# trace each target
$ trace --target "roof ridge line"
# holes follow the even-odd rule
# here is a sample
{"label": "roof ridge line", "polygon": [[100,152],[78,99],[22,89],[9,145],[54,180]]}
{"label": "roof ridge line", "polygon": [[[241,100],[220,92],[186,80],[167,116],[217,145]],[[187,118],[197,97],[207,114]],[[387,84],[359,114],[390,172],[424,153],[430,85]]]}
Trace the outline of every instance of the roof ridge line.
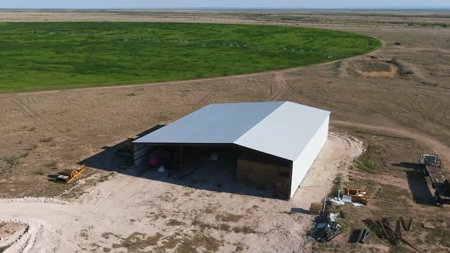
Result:
{"label": "roof ridge line", "polygon": [[240,145],[235,143],[249,132],[257,126],[262,122],[268,117],[274,113],[274,112],[278,110],[289,101],[269,101],[272,102],[284,102],[279,105],[281,106],[279,106],[270,113],[267,115],[256,124],[255,124],[249,129],[235,140],[234,139],[233,144]]}

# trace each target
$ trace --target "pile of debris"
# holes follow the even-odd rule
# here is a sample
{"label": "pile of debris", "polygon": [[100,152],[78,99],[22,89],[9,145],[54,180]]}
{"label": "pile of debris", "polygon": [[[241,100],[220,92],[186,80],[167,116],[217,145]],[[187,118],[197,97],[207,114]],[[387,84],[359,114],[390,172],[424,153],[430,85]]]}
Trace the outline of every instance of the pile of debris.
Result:
{"label": "pile of debris", "polygon": [[326,200],[324,200],[323,203],[319,202],[311,204],[310,210],[310,214],[315,214],[320,215],[316,219],[314,227],[310,233],[310,236],[319,242],[323,242],[330,241],[337,236],[342,233],[342,227],[336,221],[337,216],[344,216],[340,213],[330,213],[326,214]]}
{"label": "pile of debris", "polygon": [[346,203],[352,203],[353,206],[361,206],[366,205],[368,204],[369,194],[367,190],[366,189],[362,190],[358,189],[342,188],[344,189],[338,191],[337,196],[337,197],[329,199],[329,201],[336,205],[343,205]]}
{"label": "pile of debris", "polygon": [[390,243],[394,245],[398,245],[402,242],[408,245],[415,250],[418,251],[414,246],[405,240],[402,236],[402,226],[404,231],[410,231],[411,229],[412,219],[409,219],[408,223],[405,223],[403,216],[396,220],[396,225],[394,230],[390,224],[389,218],[385,217],[380,220],[376,221],[372,220],[373,219],[368,219],[364,221],[366,224],[379,238],[387,240]]}
{"label": "pile of debris", "polygon": [[332,219],[330,215],[327,218],[327,222],[325,223],[318,223],[316,227],[317,231],[315,239],[319,242],[331,241],[334,238],[338,235],[342,233],[342,229],[341,226],[334,220],[330,220]]}
{"label": "pile of debris", "polygon": [[373,235],[371,231],[367,229],[363,229],[359,231],[358,236],[356,242],[362,243],[363,244],[369,240],[372,235]]}

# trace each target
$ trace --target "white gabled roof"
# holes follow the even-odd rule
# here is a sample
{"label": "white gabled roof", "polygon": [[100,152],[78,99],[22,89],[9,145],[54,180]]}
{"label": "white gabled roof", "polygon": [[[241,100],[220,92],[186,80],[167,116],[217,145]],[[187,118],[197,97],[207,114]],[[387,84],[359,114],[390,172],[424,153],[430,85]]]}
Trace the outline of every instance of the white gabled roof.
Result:
{"label": "white gabled roof", "polygon": [[316,132],[329,116],[330,112],[290,102],[257,102],[253,103],[211,104],[141,138],[137,139],[134,143],[160,144],[234,144],[282,158],[293,161],[298,157]]}

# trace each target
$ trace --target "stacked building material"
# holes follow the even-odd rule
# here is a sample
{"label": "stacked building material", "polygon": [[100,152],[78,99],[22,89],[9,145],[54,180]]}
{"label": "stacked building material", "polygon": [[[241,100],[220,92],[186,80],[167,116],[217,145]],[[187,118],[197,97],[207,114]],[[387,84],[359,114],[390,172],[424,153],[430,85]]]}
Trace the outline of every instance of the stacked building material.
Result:
{"label": "stacked building material", "polygon": [[311,205],[309,211],[310,214],[314,214],[318,215],[320,214],[323,207],[323,204],[320,202],[313,202],[315,203],[311,203]]}
{"label": "stacked building material", "polygon": [[379,237],[386,240],[392,244],[397,245],[402,242],[408,245],[415,250],[418,251],[416,248],[402,237],[401,224],[405,231],[410,231],[412,219],[410,219],[407,226],[401,216],[396,222],[396,226],[394,230],[390,225],[389,218],[383,218],[376,222],[370,219],[365,220],[365,222],[370,229]]}
{"label": "stacked building material", "polygon": [[367,190],[353,189],[347,188],[343,188],[343,193],[342,191],[343,196],[350,196],[351,198],[351,202],[358,203],[363,203],[361,204],[366,205],[368,204],[369,194]]}
{"label": "stacked building material", "polygon": [[372,232],[370,230],[366,229],[362,229],[361,231],[360,229],[360,232],[358,236],[357,242],[364,243],[369,240],[369,239],[372,235]]}
{"label": "stacked building material", "polygon": [[290,172],[289,164],[281,162],[275,159],[269,159],[265,157],[251,153],[246,153],[238,159],[237,170],[237,178],[241,180],[245,180],[258,185],[269,186],[276,187],[277,192],[284,193],[288,193],[290,186],[289,172]]}

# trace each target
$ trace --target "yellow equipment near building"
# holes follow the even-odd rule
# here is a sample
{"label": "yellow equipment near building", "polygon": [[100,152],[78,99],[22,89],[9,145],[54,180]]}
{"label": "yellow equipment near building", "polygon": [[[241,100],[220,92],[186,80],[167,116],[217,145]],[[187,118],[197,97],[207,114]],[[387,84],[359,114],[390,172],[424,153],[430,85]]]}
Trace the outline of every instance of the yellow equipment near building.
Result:
{"label": "yellow equipment near building", "polygon": [[66,169],[58,173],[58,175],[56,178],[56,180],[65,182],[66,183],[71,183],[77,179],[84,171],[85,169],[85,164],[81,165],[77,168],[70,169]]}

